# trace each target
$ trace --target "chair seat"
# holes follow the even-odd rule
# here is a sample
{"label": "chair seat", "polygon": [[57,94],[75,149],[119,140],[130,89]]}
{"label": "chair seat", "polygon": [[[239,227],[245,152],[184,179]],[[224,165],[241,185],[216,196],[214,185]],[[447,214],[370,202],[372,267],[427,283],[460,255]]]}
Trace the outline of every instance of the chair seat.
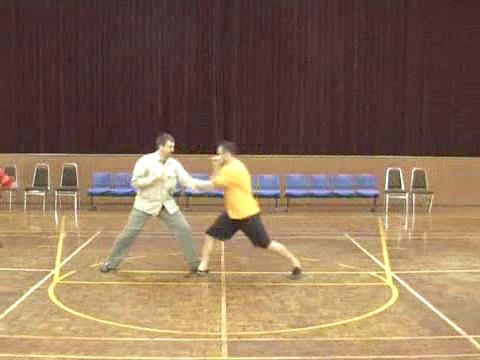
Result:
{"label": "chair seat", "polygon": [[25,190],[25,192],[46,192],[51,191],[47,188],[43,187],[26,187]]}
{"label": "chair seat", "polygon": [[431,195],[435,193],[433,191],[429,191],[424,189],[411,189],[411,193],[413,193],[419,195]]}
{"label": "chair seat", "polygon": [[109,189],[108,187],[97,187],[95,188],[90,188],[87,193],[90,196],[94,196],[105,195],[108,193]]}
{"label": "chair seat", "polygon": [[355,191],[352,189],[335,189],[334,188],[333,193],[335,196],[346,197],[350,197],[355,195]]}
{"label": "chair seat", "polygon": [[254,191],[254,195],[258,197],[279,198],[281,194],[279,190],[256,190],[258,191]]}
{"label": "chair seat", "polygon": [[309,191],[309,195],[313,197],[320,197],[318,198],[325,197],[329,197],[333,195],[333,193],[331,190],[323,189],[319,189],[317,190],[311,190]]}
{"label": "chair seat", "polygon": [[188,197],[204,197],[208,196],[209,192],[201,190],[186,189],[184,192],[184,195]]}
{"label": "chair seat", "polygon": [[218,198],[223,198],[224,196],[224,192],[221,190],[211,190],[213,191],[209,191],[208,194],[209,197]]}
{"label": "chair seat", "polygon": [[136,194],[136,190],[133,188],[112,188],[114,189],[110,189],[107,194],[109,195],[118,196],[131,196]]}
{"label": "chair seat", "polygon": [[359,190],[356,190],[355,194],[357,195],[355,196],[368,197],[378,197],[380,193],[379,190],[373,189],[363,189]]}
{"label": "chair seat", "polygon": [[394,190],[392,189],[388,190],[385,190],[385,193],[388,194],[407,194],[407,192],[405,190],[397,189]]}
{"label": "chair seat", "polygon": [[288,197],[295,197],[293,198],[299,197],[297,198],[304,197],[308,197],[310,196],[308,191],[306,190],[299,190],[291,189],[285,191],[285,196]]}
{"label": "chair seat", "polygon": [[0,193],[1,191],[10,192],[14,192],[18,191],[18,188],[14,187],[16,188],[0,188]]}
{"label": "chair seat", "polygon": [[77,192],[79,191],[78,187],[71,186],[73,187],[60,187],[55,189],[55,191],[60,192]]}

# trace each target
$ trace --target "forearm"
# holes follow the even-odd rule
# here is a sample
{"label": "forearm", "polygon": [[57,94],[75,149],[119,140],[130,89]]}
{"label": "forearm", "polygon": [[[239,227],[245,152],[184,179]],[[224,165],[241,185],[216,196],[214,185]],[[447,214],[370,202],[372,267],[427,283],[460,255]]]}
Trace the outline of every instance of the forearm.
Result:
{"label": "forearm", "polygon": [[212,181],[209,180],[209,181],[194,179],[192,179],[192,185],[191,187],[196,189],[199,190],[209,191],[214,189],[215,187]]}
{"label": "forearm", "polygon": [[158,176],[155,176],[151,175],[153,176],[141,177],[133,177],[131,183],[132,186],[138,189],[140,189],[147,188],[153,185],[158,178]]}

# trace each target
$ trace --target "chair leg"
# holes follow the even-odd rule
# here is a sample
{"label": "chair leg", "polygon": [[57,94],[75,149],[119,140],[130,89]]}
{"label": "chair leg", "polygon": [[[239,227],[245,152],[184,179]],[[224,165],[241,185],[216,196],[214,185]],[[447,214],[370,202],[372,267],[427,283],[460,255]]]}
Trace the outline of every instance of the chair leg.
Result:
{"label": "chair leg", "polygon": [[389,205],[389,196],[387,193],[386,197],[386,201],[385,202],[386,206],[385,208],[385,212],[388,213]]}
{"label": "chair leg", "polygon": [[24,196],[24,211],[26,211],[26,206],[27,198],[27,194],[25,191]]}
{"label": "chair leg", "polygon": [[46,194],[43,194],[43,212],[45,212],[45,204]]}
{"label": "chair leg", "polygon": [[77,217],[77,195],[75,192],[74,199],[74,207],[75,217]]}
{"label": "chair leg", "polygon": [[412,195],[412,215],[415,216],[416,199],[416,195],[414,192]]}
{"label": "chair leg", "polygon": [[289,197],[286,197],[286,208],[288,212],[289,204],[289,199],[290,201]]}
{"label": "chair leg", "polygon": [[407,192],[405,200],[405,206],[406,210],[405,211],[405,226],[404,224],[405,231],[408,227],[408,215],[409,199],[409,195]]}
{"label": "chair leg", "polygon": [[54,207],[55,213],[57,210],[57,202],[58,194],[56,190],[55,192]]}
{"label": "chair leg", "polygon": [[9,191],[9,211],[11,211],[12,207],[12,191]]}
{"label": "chair leg", "polygon": [[433,202],[434,195],[432,194],[430,197],[429,212],[430,213],[431,213]]}

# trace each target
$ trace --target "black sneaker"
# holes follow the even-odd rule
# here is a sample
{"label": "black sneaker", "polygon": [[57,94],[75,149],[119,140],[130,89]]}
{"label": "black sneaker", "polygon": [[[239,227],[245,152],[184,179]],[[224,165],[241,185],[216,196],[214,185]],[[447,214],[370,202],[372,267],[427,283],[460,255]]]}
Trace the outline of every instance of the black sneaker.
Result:
{"label": "black sneaker", "polygon": [[115,267],[109,262],[105,262],[101,265],[100,270],[103,273],[107,273],[113,270],[115,270]]}
{"label": "black sneaker", "polygon": [[289,279],[296,280],[303,278],[304,275],[301,268],[300,267],[296,267],[292,270],[291,274],[288,277]]}
{"label": "black sneaker", "polygon": [[186,278],[195,277],[197,273],[198,269],[197,271],[197,268],[193,268],[195,269],[191,269],[186,275],[183,276]]}

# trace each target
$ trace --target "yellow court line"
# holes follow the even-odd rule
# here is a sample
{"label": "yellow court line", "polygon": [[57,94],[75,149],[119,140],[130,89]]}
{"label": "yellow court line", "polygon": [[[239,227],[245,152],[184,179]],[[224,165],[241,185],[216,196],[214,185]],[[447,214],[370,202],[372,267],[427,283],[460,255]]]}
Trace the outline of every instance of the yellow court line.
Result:
{"label": "yellow court line", "polygon": [[386,276],[388,283],[391,284],[392,282],[392,274],[389,257],[387,244],[382,222],[380,218],[381,217],[377,217],[378,225],[379,227],[382,250],[384,261]]}
{"label": "yellow court line", "polygon": [[65,215],[63,215],[62,218],[59,233],[59,238],[58,242],[56,258],[55,262],[54,275],[53,282],[57,282],[60,275],[61,261],[62,255],[63,243],[65,236]]}
{"label": "yellow court line", "polygon": [[[58,281],[62,284],[79,285],[125,285],[143,286],[165,285],[170,286],[203,285],[216,286],[220,285],[223,286],[223,283],[203,282],[142,282],[102,281],[73,281]],[[244,282],[238,283],[234,282],[229,284],[229,286],[301,286],[299,287],[308,286],[385,286],[384,282],[376,282],[352,283],[348,282],[344,283],[301,283],[297,282],[275,283]]]}
{"label": "yellow court line", "polygon": [[[391,276],[407,290],[416,298],[436,314],[450,326],[454,329],[479,350],[480,350],[480,343],[475,340],[475,339],[459,326],[451,320],[431,303],[425,298],[421,295],[415,290],[407,283],[394,272]],[[379,260],[373,255],[364,248],[354,239],[346,233],[344,235],[356,246],[382,268],[387,272],[386,266]]]}
{"label": "yellow court line", "polygon": [[[387,302],[371,311],[361,315],[347,319],[336,321],[329,323],[298,328],[292,328],[272,330],[234,332],[228,333],[231,335],[250,335],[273,334],[289,333],[314,330],[327,328],[346,324],[362,320],[380,313],[384,311],[394,304],[398,298],[398,289],[392,284],[388,284],[387,280],[379,275],[373,273],[370,275],[379,279],[385,283],[385,285],[391,289],[391,297]],[[102,319],[77,311],[65,305],[56,297],[55,288],[58,283],[52,282],[49,287],[48,292],[51,301],[65,311],[76,316],[93,321],[113,326],[155,333],[181,334],[188,335],[218,336],[222,334],[221,332],[190,332],[174,330],[151,328],[126,324]],[[65,278],[68,276],[66,275],[61,278]]]}

